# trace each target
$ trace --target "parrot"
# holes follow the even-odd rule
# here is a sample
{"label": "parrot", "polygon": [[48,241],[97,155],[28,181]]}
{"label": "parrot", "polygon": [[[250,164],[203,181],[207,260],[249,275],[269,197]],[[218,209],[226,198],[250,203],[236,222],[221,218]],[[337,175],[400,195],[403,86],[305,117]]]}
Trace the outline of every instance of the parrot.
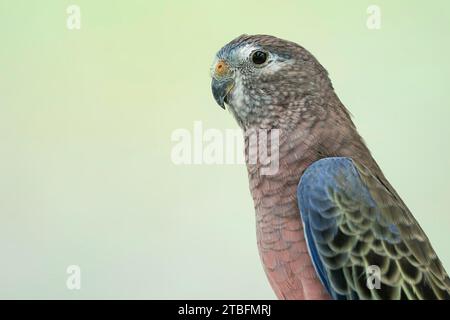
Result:
{"label": "parrot", "polygon": [[250,191],[254,204],[258,252],[269,283],[278,299],[298,300],[407,300],[450,299],[450,280],[430,241],[402,199],[386,178],[357,130],[350,113],[337,96],[327,71],[311,53],[296,43],[268,35],[249,35],[243,34],[225,45],[216,54],[210,71],[212,94],[218,105],[229,110],[243,132],[246,160],[252,151],[249,132],[257,130],[278,131],[278,171],[263,175],[260,162],[246,163]]}

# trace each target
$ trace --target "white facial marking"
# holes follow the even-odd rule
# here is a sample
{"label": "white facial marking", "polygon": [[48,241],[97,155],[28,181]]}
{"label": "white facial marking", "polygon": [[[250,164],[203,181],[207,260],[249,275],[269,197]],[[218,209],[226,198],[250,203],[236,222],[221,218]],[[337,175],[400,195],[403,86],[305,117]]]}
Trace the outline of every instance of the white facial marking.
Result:
{"label": "white facial marking", "polygon": [[259,47],[254,45],[248,44],[239,49],[237,52],[237,59],[240,61],[244,61],[248,59],[251,53],[261,48]]}
{"label": "white facial marking", "polygon": [[275,57],[274,61],[273,61],[263,68],[263,72],[268,73],[274,73],[281,69],[282,68],[288,65],[290,65],[294,63],[294,60],[285,60],[283,61],[279,60]]}

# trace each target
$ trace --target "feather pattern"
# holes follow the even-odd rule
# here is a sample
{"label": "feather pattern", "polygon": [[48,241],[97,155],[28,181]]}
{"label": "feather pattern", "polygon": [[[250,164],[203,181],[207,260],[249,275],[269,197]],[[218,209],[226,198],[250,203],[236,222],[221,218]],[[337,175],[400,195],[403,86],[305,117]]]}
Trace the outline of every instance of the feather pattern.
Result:
{"label": "feather pattern", "polygon": [[[310,253],[317,272],[331,296],[336,299],[450,299],[450,281],[426,236],[404,204],[395,197],[368,169],[349,158],[341,157],[323,158],[309,166],[302,176],[297,191],[299,206]],[[366,285],[372,275],[371,269],[375,265],[377,269],[380,287]]]}

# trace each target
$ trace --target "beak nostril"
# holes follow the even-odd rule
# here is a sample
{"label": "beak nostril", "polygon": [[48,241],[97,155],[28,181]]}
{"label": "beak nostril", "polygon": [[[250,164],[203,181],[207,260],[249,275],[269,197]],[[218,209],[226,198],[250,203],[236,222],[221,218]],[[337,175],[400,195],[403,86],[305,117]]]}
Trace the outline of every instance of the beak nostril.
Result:
{"label": "beak nostril", "polygon": [[219,76],[221,76],[227,73],[228,67],[225,62],[221,60],[222,61],[218,61],[215,68],[215,73]]}

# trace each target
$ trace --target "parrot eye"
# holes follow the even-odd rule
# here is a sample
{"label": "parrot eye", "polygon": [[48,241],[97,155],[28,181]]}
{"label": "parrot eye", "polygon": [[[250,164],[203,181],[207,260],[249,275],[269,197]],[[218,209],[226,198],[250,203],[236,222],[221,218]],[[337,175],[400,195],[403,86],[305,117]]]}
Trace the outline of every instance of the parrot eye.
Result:
{"label": "parrot eye", "polygon": [[259,65],[264,64],[267,60],[267,53],[266,53],[262,51],[256,51],[252,54],[251,58],[253,63],[257,65]]}

